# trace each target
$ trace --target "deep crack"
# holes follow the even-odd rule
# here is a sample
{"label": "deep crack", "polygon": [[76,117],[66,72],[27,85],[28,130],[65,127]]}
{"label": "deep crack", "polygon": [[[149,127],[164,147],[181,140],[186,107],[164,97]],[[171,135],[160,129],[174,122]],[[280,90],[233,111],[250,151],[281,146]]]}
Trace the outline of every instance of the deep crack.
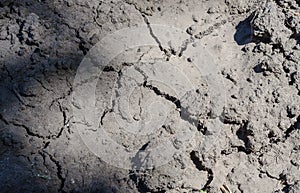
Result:
{"label": "deep crack", "polygon": [[160,96],[173,103],[174,105],[175,103],[176,108],[179,109],[181,108],[181,105],[180,100],[175,97],[163,92],[159,90],[160,89],[156,87],[148,84],[147,85],[147,81],[145,81],[143,85],[144,87],[149,89],[155,92],[156,95]]}
{"label": "deep crack", "polygon": [[26,132],[29,136],[32,136],[37,137],[43,139],[48,138],[48,139],[51,137],[45,137],[36,133],[32,132],[29,127],[26,126],[22,124],[12,121],[9,121],[11,122],[7,122],[13,124],[15,126],[24,128]]}
{"label": "deep crack", "polygon": [[[149,30],[151,36],[155,41],[158,45],[159,49],[169,58],[170,56],[170,52],[169,54],[168,50],[164,49],[160,41],[155,35],[152,28],[150,23],[147,17],[143,14],[142,15],[142,16],[147,26],[147,27]],[[167,60],[169,60],[168,58]]]}
{"label": "deep crack", "polygon": [[65,179],[62,174],[62,167],[60,163],[54,158],[54,156],[44,151],[44,153],[48,155],[51,161],[56,165],[57,169],[57,177],[60,179],[61,183],[60,188],[59,186],[58,192],[66,193],[63,189],[65,185]]}
{"label": "deep crack", "polygon": [[109,113],[113,111],[112,109],[107,109],[105,110],[104,110],[101,116],[100,120],[100,124],[102,127],[103,123],[104,117]]}
{"label": "deep crack", "polygon": [[200,171],[206,171],[207,173],[208,179],[206,183],[205,184],[202,189],[204,189],[202,190],[208,189],[208,188],[214,177],[212,169],[209,168],[204,165],[202,161],[201,162],[196,154],[197,153],[196,151],[192,151],[190,154],[190,157],[196,168]]}

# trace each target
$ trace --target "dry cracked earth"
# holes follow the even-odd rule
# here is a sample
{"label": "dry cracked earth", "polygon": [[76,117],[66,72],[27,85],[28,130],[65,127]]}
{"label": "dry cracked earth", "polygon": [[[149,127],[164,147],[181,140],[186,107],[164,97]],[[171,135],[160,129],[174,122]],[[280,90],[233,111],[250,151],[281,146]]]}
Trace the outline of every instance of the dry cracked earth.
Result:
{"label": "dry cracked earth", "polygon": [[[262,192],[293,193],[300,193],[300,0],[113,0],[109,1],[101,0],[0,0],[0,192],[101,192],[105,193],[144,192],[169,193],[198,192],[202,190],[211,193],[258,193]],[[115,58],[103,70],[96,89],[98,112],[100,123],[116,141],[125,147],[145,149],[157,145],[163,140],[181,130],[194,129],[193,137],[183,142],[186,148],[172,156],[167,163],[150,169],[136,168],[126,169],[116,167],[93,153],[78,134],[73,114],[72,94],[76,88],[74,81],[80,63],[92,48],[103,38],[119,30],[146,25],[147,31],[141,36],[150,37],[157,45],[127,50]],[[171,63],[178,60],[180,70],[189,69],[189,64],[196,61],[193,57],[187,58],[181,57],[189,48],[202,46],[208,52],[215,62],[217,79],[214,85],[224,91],[225,101],[221,104],[214,100],[212,85],[199,81],[195,90],[180,98],[160,84],[153,84],[143,72],[142,58],[150,59],[157,64],[153,66],[152,73],[163,71],[163,65],[159,66],[159,62]],[[117,86],[116,97],[121,95],[131,86],[125,82],[127,69],[132,69],[141,76],[140,89],[133,92],[128,100],[132,107],[130,115],[136,121],[148,115],[142,114],[147,105],[145,98],[163,102],[171,109],[170,118],[146,139],[121,132],[113,117],[117,110],[114,105],[123,105],[122,99],[111,102],[110,90]],[[167,39],[169,43],[163,44],[161,35],[153,28],[157,24],[174,27],[183,31],[186,41],[171,35]],[[191,74],[191,79],[197,82],[195,77]],[[165,81],[172,82],[167,75]],[[118,117],[125,119],[121,112]]]}

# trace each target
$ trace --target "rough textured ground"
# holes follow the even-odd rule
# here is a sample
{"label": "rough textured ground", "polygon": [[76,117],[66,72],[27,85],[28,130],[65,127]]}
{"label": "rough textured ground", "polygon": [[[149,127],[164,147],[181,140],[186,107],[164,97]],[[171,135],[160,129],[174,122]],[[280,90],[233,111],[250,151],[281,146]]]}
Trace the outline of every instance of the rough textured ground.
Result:
{"label": "rough textured ground", "polygon": [[[166,192],[170,193],[185,192],[198,192],[202,189],[212,193],[221,192],[220,188],[224,183],[234,192],[273,192],[300,193],[300,2],[296,0],[210,0],[149,0],[145,1],[133,0],[112,1],[80,0],[22,0],[18,1],[0,0],[0,180],[0,192]],[[191,147],[180,154],[176,154],[168,164],[151,170],[142,171],[119,169],[108,164],[93,154],[85,145],[78,135],[72,119],[71,95],[73,91],[73,81],[79,64],[91,47],[108,34],[123,28],[147,24],[154,38],[160,39],[151,29],[152,24],[162,24],[182,29],[191,39],[190,46],[196,41],[205,47],[213,56],[218,66],[226,96],[226,104],[222,112],[219,125],[208,124],[205,120],[210,120],[213,113],[205,112],[204,97],[198,93],[190,94],[194,100],[193,108],[188,113],[201,109],[206,116],[193,117],[200,123]],[[107,99],[104,91],[120,76],[118,67],[124,65],[117,58],[103,74],[98,91]],[[156,46],[150,56],[165,60],[180,57],[180,53],[170,47]],[[118,135],[117,130],[112,126],[108,110],[101,124],[111,126],[111,133],[116,135],[116,139],[125,144],[133,139]],[[140,57],[149,54],[149,49],[128,52],[138,67]],[[147,92],[154,87],[147,85],[142,92],[149,97],[168,96],[159,92]],[[168,97],[164,99],[172,108],[176,109],[176,103],[171,103]],[[179,43],[177,39],[171,37],[172,42]]]}

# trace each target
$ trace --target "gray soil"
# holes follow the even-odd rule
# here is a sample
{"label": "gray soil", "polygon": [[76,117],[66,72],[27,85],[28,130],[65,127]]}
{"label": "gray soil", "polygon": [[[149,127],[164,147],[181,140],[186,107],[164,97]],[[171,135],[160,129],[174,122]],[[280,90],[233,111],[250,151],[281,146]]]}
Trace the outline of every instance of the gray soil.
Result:
{"label": "gray soil", "polygon": [[[206,191],[212,193],[220,193],[224,184],[233,192],[253,193],[266,192],[300,193],[300,4],[299,0],[151,0],[114,0],[110,1],[90,0],[0,0],[0,192],[101,192],[105,193],[144,192],[174,193]],[[211,112],[206,105],[205,85],[199,86],[200,92],[190,93],[188,100],[192,102],[193,108],[186,108],[186,97],[179,101],[169,91],[147,84],[135,97],[160,98],[174,110],[181,108],[198,123],[195,135],[186,150],[176,154],[168,163],[150,170],[124,169],[112,166],[89,150],[78,134],[72,114],[72,93],[74,89],[73,81],[80,62],[92,47],[105,36],[123,28],[145,25],[149,28],[148,35],[152,36],[158,44],[150,51],[146,49],[132,50],[125,52],[133,63],[127,63],[118,57],[105,69],[97,87],[97,91],[103,100],[109,100],[106,90],[110,90],[115,81],[123,75],[119,72],[131,65],[142,66],[138,59],[145,56],[166,61],[181,57],[180,52],[171,45],[181,45],[185,42],[170,36],[171,43],[168,47],[160,44],[161,37],[151,29],[154,24],[173,26],[184,31],[191,40],[185,44],[187,48],[197,41],[214,57],[226,97],[226,104],[219,115],[219,124],[210,124],[209,120],[215,119],[214,114],[219,112]],[[108,128],[117,141],[126,146],[140,147],[143,143],[129,136],[119,134],[111,117],[114,111],[110,103],[104,112],[100,112],[101,124]],[[171,125],[161,127],[168,133],[176,132],[176,121]],[[150,137],[150,145],[154,146],[160,141]],[[174,119],[179,121],[183,119],[174,112]],[[138,109],[144,104],[137,104],[134,108]],[[189,58],[187,64],[193,59]]]}

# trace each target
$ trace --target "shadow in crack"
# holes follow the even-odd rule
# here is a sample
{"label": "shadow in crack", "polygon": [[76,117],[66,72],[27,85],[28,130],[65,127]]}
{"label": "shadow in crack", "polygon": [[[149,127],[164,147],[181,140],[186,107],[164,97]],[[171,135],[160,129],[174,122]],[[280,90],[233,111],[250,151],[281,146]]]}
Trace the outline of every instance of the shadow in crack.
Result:
{"label": "shadow in crack", "polygon": [[78,66],[88,48],[84,45],[83,40],[78,37],[78,29],[71,29],[60,14],[65,11],[56,7],[55,2],[32,0],[19,1],[5,0],[0,0],[0,188],[1,192],[112,192],[121,191],[119,181],[114,177],[118,170],[110,167],[105,163],[98,160],[96,156],[89,154],[85,147],[78,147],[75,151],[72,145],[75,133],[74,129],[70,123],[71,111],[69,106],[73,80]]}

